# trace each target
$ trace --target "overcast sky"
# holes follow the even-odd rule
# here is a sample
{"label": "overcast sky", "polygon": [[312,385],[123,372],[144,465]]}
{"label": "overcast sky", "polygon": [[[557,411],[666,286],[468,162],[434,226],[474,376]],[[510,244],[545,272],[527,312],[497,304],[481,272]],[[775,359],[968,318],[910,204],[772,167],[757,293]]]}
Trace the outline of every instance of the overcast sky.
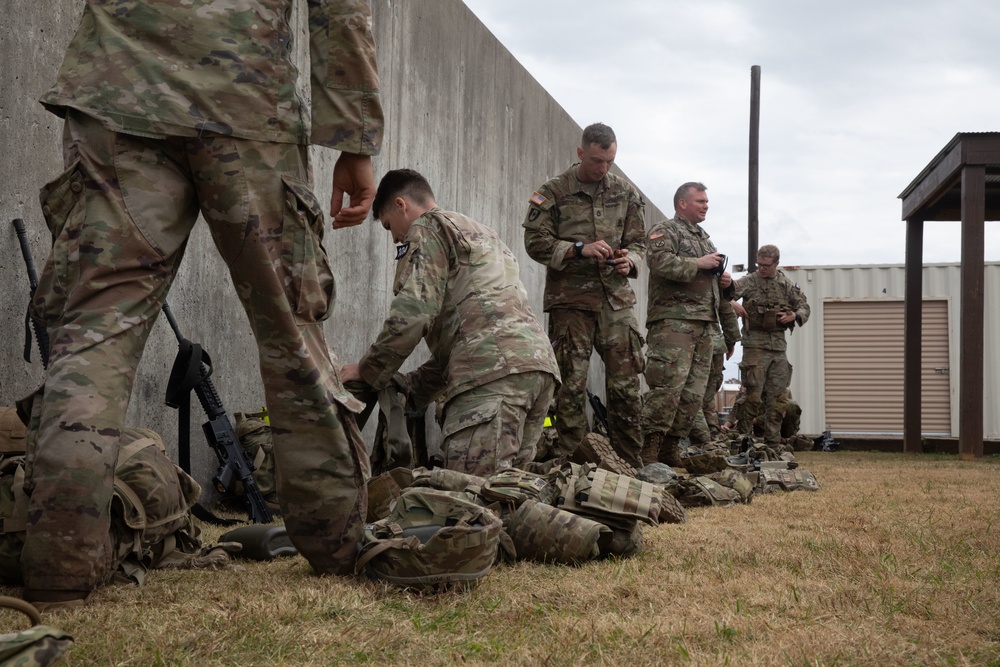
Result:
{"label": "overcast sky", "polygon": [[[600,120],[614,127],[618,138],[618,165],[665,213],[672,213],[672,195],[681,182],[697,179],[707,184],[711,207],[705,225],[719,248],[738,263],[746,260],[749,120],[751,65],[761,65],[759,204],[760,242],[780,245],[783,265],[903,263],[905,231],[898,195],[958,132],[1000,131],[1000,0],[885,0],[826,2],[805,0],[466,0],[466,4],[581,126]],[[960,223],[926,223],[924,261],[944,262],[960,260]],[[1000,222],[986,223],[986,259],[1000,261]]]}

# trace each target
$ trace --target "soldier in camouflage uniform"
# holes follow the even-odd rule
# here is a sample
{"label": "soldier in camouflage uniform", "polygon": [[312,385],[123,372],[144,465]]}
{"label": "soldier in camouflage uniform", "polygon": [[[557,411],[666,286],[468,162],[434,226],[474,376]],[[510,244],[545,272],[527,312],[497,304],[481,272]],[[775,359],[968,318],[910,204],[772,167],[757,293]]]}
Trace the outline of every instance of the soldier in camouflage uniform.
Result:
{"label": "soldier in camouflage uniform", "polygon": [[577,154],[581,161],[545,183],[529,199],[529,209],[523,225],[525,249],[531,258],[547,267],[543,309],[549,313],[549,337],[556,354],[563,384],[556,398],[556,424],[561,454],[573,454],[588,431],[585,409],[587,376],[592,353],[595,346],[605,365],[609,436],[613,447],[628,463],[639,468],[642,439],[640,425],[641,404],[639,375],[645,366],[642,350],[644,344],[632,308],[637,300],[627,279],[634,278],[645,251],[644,203],[638,191],[625,180],[609,172],[618,150],[613,129],[598,122],[585,128]]}
{"label": "soldier in camouflage uniform", "polygon": [[[29,518],[22,558],[26,599],[53,604],[78,602],[107,580],[110,565],[109,514],[118,443],[140,355],[179,266],[193,225],[201,212],[228,267],[260,348],[261,372],[274,433],[278,496],[291,540],[318,573],[351,573],[366,514],[367,457],[352,413],[363,408],[343,387],[321,327],[334,303],[333,273],[321,245],[324,232],[323,208],[312,194],[307,144],[314,143],[342,151],[333,171],[333,227],[363,223],[375,192],[371,156],[379,151],[383,125],[369,3],[365,0],[309,2],[312,86],[311,108],[296,94],[296,69],[292,62],[291,0],[160,0],[153,5],[139,0],[89,0],[54,87],[40,101],[64,120],[65,172],[42,189],[40,203],[55,241],[31,306],[32,316],[47,325],[52,345],[43,398],[33,419],[28,462]],[[340,205],[346,191],[351,206]]]}
{"label": "soldier in camouflage uniform", "polygon": [[757,253],[758,270],[735,281],[735,299],[742,299],[746,314],[742,336],[743,358],[740,364],[741,380],[747,394],[739,428],[749,434],[754,417],[763,414],[763,436],[766,444],[779,444],[784,405],[781,401],[790,383],[792,368],[786,357],[787,342],[785,336],[786,330],[805,323],[810,315],[810,308],[799,286],[787,278],[778,268],[780,253],[775,245],[763,245]]}
{"label": "soldier in camouflage uniform", "polygon": [[522,468],[531,462],[558,379],[558,366],[545,333],[529,306],[515,257],[493,230],[461,214],[439,209],[427,179],[411,169],[389,171],[380,183],[373,206],[374,214],[398,243],[392,304],[381,333],[357,365],[346,365],[342,371],[345,381],[361,379],[376,390],[385,387],[422,338],[426,341],[432,359],[405,378],[418,406],[437,400],[443,404],[442,443],[446,468],[484,477],[511,466]]}
{"label": "soldier in camouflage uniform", "polygon": [[645,465],[659,460],[671,466],[681,466],[679,443],[689,432],[703,404],[713,355],[713,334],[719,318],[720,288],[731,285],[730,275],[722,270],[724,259],[701,226],[709,209],[706,188],[702,183],[689,182],[680,186],[674,196],[675,217],[655,224],[648,233],[649,299],[647,318],[648,360],[645,377],[650,388],[643,405],[642,420],[645,444],[641,456]]}
{"label": "soldier in camouflage uniform", "polygon": [[691,443],[695,445],[705,445],[721,432],[716,404],[718,391],[722,387],[725,360],[730,359],[735,351],[735,345],[740,339],[739,321],[733,309],[732,302],[722,298],[719,302],[719,321],[713,328],[713,353],[708,381],[700,414],[696,416],[689,435]]}

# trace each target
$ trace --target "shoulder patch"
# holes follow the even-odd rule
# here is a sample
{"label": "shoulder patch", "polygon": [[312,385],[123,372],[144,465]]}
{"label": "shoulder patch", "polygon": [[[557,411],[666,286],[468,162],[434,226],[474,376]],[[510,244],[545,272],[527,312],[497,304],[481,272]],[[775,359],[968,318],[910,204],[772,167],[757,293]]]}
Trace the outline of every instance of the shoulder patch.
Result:
{"label": "shoulder patch", "polygon": [[665,235],[665,230],[661,229],[650,232],[648,239],[653,240],[661,237]]}
{"label": "shoulder patch", "polygon": [[539,206],[541,206],[547,199],[545,196],[536,191],[535,191],[529,199],[529,202]]}
{"label": "shoulder patch", "polygon": [[397,261],[403,258],[408,252],[410,245],[409,241],[405,243],[401,244],[396,247],[396,254],[395,258]]}

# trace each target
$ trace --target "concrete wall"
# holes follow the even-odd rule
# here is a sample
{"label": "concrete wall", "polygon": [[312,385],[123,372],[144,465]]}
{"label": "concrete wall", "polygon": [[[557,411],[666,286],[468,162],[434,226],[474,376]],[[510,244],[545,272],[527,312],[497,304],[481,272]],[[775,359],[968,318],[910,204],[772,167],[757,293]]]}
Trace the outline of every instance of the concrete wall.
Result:
{"label": "concrete wall", "polygon": [[[521,229],[528,196],[543,181],[566,168],[574,160],[581,129],[459,0],[374,0],[375,27],[388,129],[382,155],[375,160],[376,177],[391,168],[412,167],[427,175],[442,206],[462,211],[495,228],[519,257],[523,280],[540,315],[544,270],[524,254]],[[0,163],[0,279],[5,295],[0,302],[0,406],[30,392],[44,377],[36,353],[30,366],[21,359],[24,311],[28,300],[27,281],[10,220],[21,216],[27,223],[33,256],[40,269],[46,257],[49,241],[37,202],[37,190],[61,171],[61,120],[44,111],[36,100],[51,84],[82,12],[82,2],[7,0],[0,24],[0,62],[4,62],[0,92],[0,141],[4,158]],[[230,412],[258,409],[263,403],[255,346],[231,283],[203,225],[198,224],[169,300],[186,337],[202,344],[213,356],[216,387]],[[390,301],[393,251],[390,235],[371,221],[362,226],[329,233],[326,240],[335,268],[338,291],[337,305],[325,331],[342,362],[357,361],[378,332]],[[177,414],[163,405],[165,386],[177,345],[162,317],[151,336],[140,367],[127,418],[128,424],[156,429],[175,452]],[[195,400],[192,457],[197,477],[205,483],[216,464],[208,448],[199,446],[197,423],[204,419]],[[313,149],[315,176],[319,201],[329,200],[334,151]],[[635,283],[640,299],[639,322],[645,321],[645,273]],[[596,392],[601,370],[598,363],[592,371],[592,384]],[[621,163],[628,165],[628,146],[621,146]],[[658,219],[660,212],[650,205],[648,220]]]}

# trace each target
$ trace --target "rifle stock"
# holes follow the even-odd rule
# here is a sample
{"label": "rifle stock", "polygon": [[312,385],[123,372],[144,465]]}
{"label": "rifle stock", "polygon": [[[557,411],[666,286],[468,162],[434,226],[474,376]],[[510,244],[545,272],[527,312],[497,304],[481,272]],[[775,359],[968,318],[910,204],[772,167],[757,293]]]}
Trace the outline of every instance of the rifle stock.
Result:
{"label": "rifle stock", "polygon": [[603,427],[605,436],[610,434],[608,419],[608,414],[606,408],[601,401],[599,397],[595,395],[588,389],[587,390],[588,399],[592,408],[596,421]]}
{"label": "rifle stock", "polygon": [[[184,337],[168,305],[164,302],[163,311],[178,341],[178,352],[168,385],[166,403],[171,408],[181,408],[182,433],[186,434],[186,400],[193,389],[209,419],[202,427],[205,437],[216,455],[220,465],[212,481],[219,493],[225,493],[230,489],[234,480],[238,479],[243,484],[250,520],[255,523],[272,523],[273,517],[252,474],[254,467],[246,458],[232,424],[210,377],[212,373],[211,359],[198,344],[193,343]],[[186,454],[182,453],[182,467],[185,467]]]}

